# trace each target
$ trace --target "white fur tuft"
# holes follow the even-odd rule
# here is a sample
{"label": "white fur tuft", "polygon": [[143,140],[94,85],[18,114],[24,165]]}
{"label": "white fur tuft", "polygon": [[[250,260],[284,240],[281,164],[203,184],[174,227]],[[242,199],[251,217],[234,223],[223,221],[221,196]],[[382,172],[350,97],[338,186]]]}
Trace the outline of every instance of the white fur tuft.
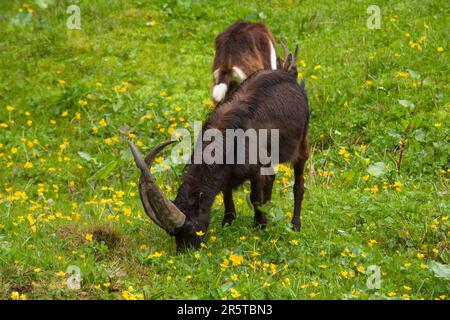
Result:
{"label": "white fur tuft", "polygon": [[247,76],[243,70],[236,66],[233,66],[232,68],[233,72],[233,76],[239,83],[244,81],[247,77]]}
{"label": "white fur tuft", "polygon": [[216,69],[213,73],[214,80],[217,81],[219,77],[220,69],[219,67],[218,69]]}
{"label": "white fur tuft", "polygon": [[228,85],[224,83],[221,83],[214,86],[213,89],[212,95],[214,100],[217,102],[218,102],[224,99],[226,93],[228,88]]}
{"label": "white fur tuft", "polygon": [[270,46],[270,54],[271,66],[272,70],[276,70],[277,68],[277,61],[276,52],[273,43],[270,41],[269,40]]}

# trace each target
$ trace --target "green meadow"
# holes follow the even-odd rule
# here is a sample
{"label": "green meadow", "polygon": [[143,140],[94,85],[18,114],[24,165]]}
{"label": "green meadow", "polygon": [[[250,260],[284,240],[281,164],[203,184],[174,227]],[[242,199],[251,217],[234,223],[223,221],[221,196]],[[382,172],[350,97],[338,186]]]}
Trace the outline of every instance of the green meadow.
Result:
{"label": "green meadow", "polygon": [[[375,1],[263,1],[146,0],[88,1],[39,0],[24,2],[12,0],[0,2],[0,299],[428,299],[449,299],[449,123],[449,32],[450,4],[445,0],[376,1],[381,13],[379,29],[370,27],[372,12],[366,10]],[[253,212],[249,200],[248,182],[233,194],[238,214],[232,225],[222,228],[223,198],[218,196],[211,211],[212,221],[201,249],[177,254],[174,240],[144,214],[137,187],[139,174],[125,140],[132,139],[143,153],[170,137],[175,128],[192,129],[194,121],[204,121],[212,109],[211,90],[215,36],[238,19],[264,22],[277,38],[283,38],[290,48],[299,45],[298,75],[306,82],[311,114],[309,134],[310,156],[306,168],[301,232],[292,232],[290,221],[293,209],[293,172],[289,165],[281,165],[274,187],[267,229],[253,229]],[[169,147],[151,169],[167,196],[174,199],[184,166],[172,162]],[[81,29],[74,29],[76,10],[69,5],[78,5]]]}

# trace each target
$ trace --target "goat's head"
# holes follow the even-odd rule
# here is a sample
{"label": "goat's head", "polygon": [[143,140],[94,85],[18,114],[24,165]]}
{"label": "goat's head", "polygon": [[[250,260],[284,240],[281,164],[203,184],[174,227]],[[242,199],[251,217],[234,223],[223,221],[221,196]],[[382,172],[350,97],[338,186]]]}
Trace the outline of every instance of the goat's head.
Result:
{"label": "goat's head", "polygon": [[[188,247],[200,247],[201,237],[197,231],[204,231],[197,226],[196,222],[191,220],[190,216],[195,216],[195,213],[189,212],[183,212],[173,203],[167,198],[157,184],[149,169],[158,153],[165,147],[176,141],[169,141],[162,143],[157,146],[143,159],[139,151],[133,143],[129,141],[130,148],[137,166],[141,171],[141,175],[139,183],[139,191],[144,210],[154,223],[171,235],[175,236],[177,248],[180,251]],[[192,204],[192,210],[195,210],[196,204]]]}
{"label": "goat's head", "polygon": [[295,78],[293,79],[297,79],[298,75],[297,67],[298,45],[296,45],[294,53],[294,55],[292,55],[286,45],[282,39],[279,39],[279,41],[284,50],[284,59],[282,64],[282,68],[289,73]]}

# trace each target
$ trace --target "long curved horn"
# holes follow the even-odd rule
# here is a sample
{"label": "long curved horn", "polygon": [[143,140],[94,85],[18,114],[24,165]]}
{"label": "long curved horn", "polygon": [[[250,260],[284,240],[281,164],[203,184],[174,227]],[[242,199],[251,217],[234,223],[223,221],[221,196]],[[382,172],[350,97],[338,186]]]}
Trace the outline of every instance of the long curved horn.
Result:
{"label": "long curved horn", "polygon": [[[149,164],[144,160],[135,145],[130,140],[128,142],[132,153],[137,166],[141,171],[140,193],[142,202],[147,213],[152,220],[161,227],[171,234],[178,228],[184,225],[186,217],[174,204],[165,197],[163,193],[157,185],[149,169],[149,167],[155,156],[166,146],[173,142],[166,142],[157,146],[151,151],[147,157]],[[146,181],[142,184],[141,181]]]}
{"label": "long curved horn", "polygon": [[298,49],[298,44],[296,44],[296,45],[293,57],[291,64],[291,67],[296,67],[297,65]]}
{"label": "long curved horn", "polygon": [[[152,208],[149,201],[147,194],[149,187],[147,180],[142,172],[139,181],[139,190],[141,201],[147,214],[151,219],[155,223],[162,228],[165,229],[164,224],[159,221]],[[153,150],[148,153],[144,160],[147,168],[149,168],[153,162],[158,153],[165,147],[170,144],[171,144],[177,141],[173,140],[172,141],[168,141],[160,144],[153,149]]]}
{"label": "long curved horn", "polygon": [[287,46],[281,38],[279,38],[279,41],[281,45],[283,48],[284,52],[283,69],[287,70],[286,66],[289,67],[289,65],[286,65],[286,61],[288,60],[288,55],[289,57],[290,52]]}

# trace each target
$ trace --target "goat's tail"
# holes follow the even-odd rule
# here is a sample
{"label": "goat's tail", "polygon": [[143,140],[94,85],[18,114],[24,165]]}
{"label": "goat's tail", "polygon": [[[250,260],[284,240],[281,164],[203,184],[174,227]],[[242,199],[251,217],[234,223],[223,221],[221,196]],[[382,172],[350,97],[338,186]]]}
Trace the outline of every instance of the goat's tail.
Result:
{"label": "goat's tail", "polygon": [[214,86],[212,92],[212,97],[215,102],[219,102],[223,100],[225,98],[229,85],[230,84],[223,82],[221,82],[215,85]]}

